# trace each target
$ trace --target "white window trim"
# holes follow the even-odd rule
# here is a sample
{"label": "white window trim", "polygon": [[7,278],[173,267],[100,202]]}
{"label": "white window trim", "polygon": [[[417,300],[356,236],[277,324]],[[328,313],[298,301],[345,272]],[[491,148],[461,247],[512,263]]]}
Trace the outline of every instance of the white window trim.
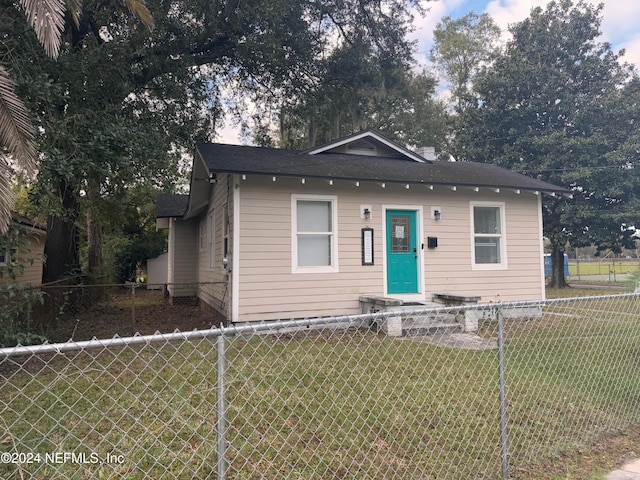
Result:
{"label": "white window trim", "polygon": [[199,238],[198,236],[199,250],[201,252],[205,252],[207,248],[208,238],[208,233],[207,216],[200,219],[199,228]]}
{"label": "white window trim", "polygon": [[[507,255],[506,210],[504,202],[490,202],[474,201],[470,203],[470,227],[472,270],[505,270],[508,268],[507,263]],[[477,264],[475,257],[475,242],[474,211],[474,207],[492,207],[500,209],[500,213],[501,231],[500,235],[494,235],[500,238],[500,256],[501,262],[493,264]],[[485,234],[477,234],[480,236],[493,236]]]}
{"label": "white window trim", "polygon": [[[338,197],[334,195],[323,195],[291,194],[291,241],[292,263],[292,273],[330,273],[339,271],[338,266],[338,205],[337,203]],[[332,264],[328,266],[307,266],[299,267],[298,262],[297,203],[299,200],[310,201],[320,201],[331,202],[332,212],[331,257]]]}
{"label": "white window trim", "polygon": [[[230,222],[229,209],[229,205],[225,204],[223,207],[223,216],[222,223],[223,221],[222,230],[221,253],[221,258],[223,258],[229,254],[230,249],[229,240]],[[224,249],[226,245],[226,250]],[[231,266],[228,267],[231,268]]]}
{"label": "white window trim", "polygon": [[215,266],[215,211],[216,210],[212,209],[207,212],[206,220],[207,228],[207,243],[206,247],[207,263],[207,270],[213,270]]}

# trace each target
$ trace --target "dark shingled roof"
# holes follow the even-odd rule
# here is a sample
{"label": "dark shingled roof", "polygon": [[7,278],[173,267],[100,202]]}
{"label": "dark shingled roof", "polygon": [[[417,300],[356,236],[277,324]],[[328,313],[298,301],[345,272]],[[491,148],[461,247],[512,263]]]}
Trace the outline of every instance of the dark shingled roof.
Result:
{"label": "dark shingled roof", "polygon": [[519,189],[561,194],[571,194],[569,190],[490,164],[467,162],[445,162],[441,161],[421,163],[407,159],[374,156],[328,153],[320,153],[313,155],[302,152],[270,148],[206,143],[198,143],[195,148],[202,158],[210,174],[227,173],[305,178],[315,178],[339,180],[385,182],[394,183]]}
{"label": "dark shingled roof", "polygon": [[178,217],[182,217],[185,212],[186,211],[189,199],[189,195],[173,194],[159,194],[156,198],[156,218]]}

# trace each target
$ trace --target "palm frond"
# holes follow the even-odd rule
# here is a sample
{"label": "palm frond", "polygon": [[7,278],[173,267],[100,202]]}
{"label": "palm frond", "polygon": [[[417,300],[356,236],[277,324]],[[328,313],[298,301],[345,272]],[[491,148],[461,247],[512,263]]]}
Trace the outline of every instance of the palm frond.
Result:
{"label": "palm frond", "polygon": [[141,20],[143,24],[151,30],[154,26],[154,20],[151,14],[146,5],[144,0],[123,0],[124,5],[135,15]]}
{"label": "palm frond", "polygon": [[24,10],[30,25],[34,30],[38,39],[44,48],[46,53],[53,58],[57,58],[60,50],[61,41],[65,18],[65,0],[18,0]]}
{"label": "palm frond", "polygon": [[82,8],[82,0],[65,0],[66,10],[76,27],[79,28],[79,18]]}
{"label": "palm frond", "polygon": [[0,65],[0,144],[15,161],[17,167],[24,170],[28,173],[32,173],[35,168],[37,155],[34,140],[34,131],[25,106],[15,93],[15,85],[5,68]]}
{"label": "palm frond", "polygon": [[15,200],[15,195],[11,187],[10,171],[12,171],[6,162],[6,158],[0,157],[1,166],[0,167],[0,234],[6,234],[12,218],[11,212],[12,212]]}

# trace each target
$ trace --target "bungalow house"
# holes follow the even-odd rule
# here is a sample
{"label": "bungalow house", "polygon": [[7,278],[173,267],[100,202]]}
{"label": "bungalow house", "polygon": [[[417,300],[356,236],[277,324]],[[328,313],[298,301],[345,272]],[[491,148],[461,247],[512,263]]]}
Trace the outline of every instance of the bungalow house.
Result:
{"label": "bungalow house", "polygon": [[[0,288],[4,287],[10,282],[10,275],[15,275],[17,282],[24,286],[40,286],[42,281],[44,250],[46,235],[46,227],[14,212],[12,218],[9,233],[2,236],[0,243],[2,247],[0,254]],[[15,264],[17,257],[22,259],[19,265]]]}
{"label": "bungalow house", "polygon": [[[489,164],[438,161],[394,143],[375,131],[368,130],[304,151],[204,143],[195,146],[189,196],[161,195],[157,205],[158,227],[169,229],[168,279],[170,295],[198,295],[206,302],[217,307],[232,322],[284,319],[360,313],[360,296],[383,296],[414,302],[429,302],[435,293],[477,297],[482,301],[539,300],[545,297],[543,257],[541,194],[571,194],[568,190]],[[193,282],[228,282],[211,299],[186,284]]]}

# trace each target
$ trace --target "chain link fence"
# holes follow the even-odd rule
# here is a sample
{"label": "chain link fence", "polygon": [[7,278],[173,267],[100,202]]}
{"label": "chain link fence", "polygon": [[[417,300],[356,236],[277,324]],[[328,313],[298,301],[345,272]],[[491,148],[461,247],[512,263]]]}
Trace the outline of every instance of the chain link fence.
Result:
{"label": "chain link fence", "polygon": [[[587,448],[605,434],[618,432],[640,422],[640,300],[636,293],[532,303],[495,304],[244,325],[191,332],[0,349],[0,478],[84,478],[353,479],[452,479],[545,478],[544,466],[573,448]],[[385,334],[398,318],[415,335],[424,324],[424,335],[394,337]]]}

